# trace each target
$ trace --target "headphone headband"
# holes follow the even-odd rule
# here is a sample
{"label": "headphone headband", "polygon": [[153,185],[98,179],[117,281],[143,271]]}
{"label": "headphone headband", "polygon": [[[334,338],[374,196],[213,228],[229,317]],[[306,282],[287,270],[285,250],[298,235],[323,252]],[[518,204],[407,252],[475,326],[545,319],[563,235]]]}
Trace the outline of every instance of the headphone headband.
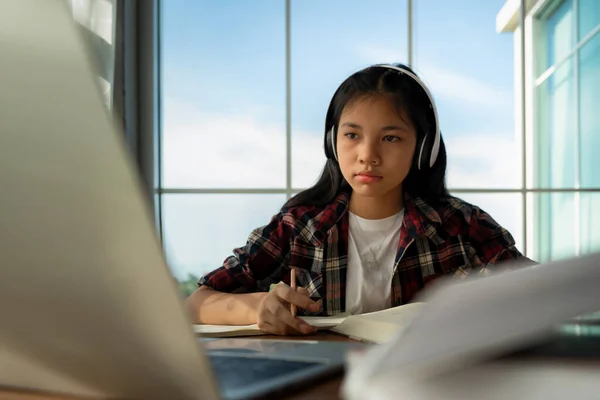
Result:
{"label": "headphone headband", "polygon": [[[425,132],[426,136],[422,142],[419,150],[418,151],[418,161],[417,165],[419,169],[422,169],[423,161],[428,161],[428,166],[432,167],[436,161],[439,151],[441,137],[439,125],[437,108],[431,93],[425,84],[412,72],[402,67],[388,64],[377,64],[369,68],[376,67],[387,68],[398,72],[411,78],[414,82],[418,84],[428,98],[429,103],[434,119],[433,143],[431,146],[431,151],[429,156],[429,160],[422,160],[424,154],[425,146],[428,141],[429,132]],[[332,126],[326,129],[326,137],[325,144],[327,153],[327,146],[331,145],[331,151],[335,159],[337,160],[337,156],[335,134],[335,125]],[[328,120],[331,114],[332,116],[333,97],[327,114]],[[331,143],[327,143],[327,136],[329,136]]]}

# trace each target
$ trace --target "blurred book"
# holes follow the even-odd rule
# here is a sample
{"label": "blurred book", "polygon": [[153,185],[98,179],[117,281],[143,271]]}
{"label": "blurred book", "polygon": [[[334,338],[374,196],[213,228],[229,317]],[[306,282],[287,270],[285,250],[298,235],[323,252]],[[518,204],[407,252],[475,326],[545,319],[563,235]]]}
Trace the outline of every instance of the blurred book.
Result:
{"label": "blurred book", "polygon": [[[482,399],[498,399],[496,391],[506,389],[493,379],[494,373],[510,378],[514,374],[502,364],[489,364],[493,359],[544,341],[556,334],[558,328],[568,321],[584,319],[600,310],[600,253],[587,256],[504,272],[489,276],[468,279],[464,281],[443,280],[419,298],[424,304],[409,325],[386,343],[350,357],[343,388],[344,398],[350,400],[379,399],[447,399],[460,398],[472,387],[488,393],[482,397],[470,395],[466,397]],[[562,363],[560,367],[548,366],[538,370],[548,377],[560,375],[567,379],[562,383],[567,384],[570,373],[557,373],[563,370]],[[519,364],[523,379],[534,379],[536,366],[530,364]],[[378,386],[382,388],[395,385],[396,389],[388,393],[393,396],[373,397],[373,389]],[[512,392],[505,398],[539,398],[525,393]],[[580,387],[594,387],[600,392],[600,383],[585,382]],[[594,369],[597,377],[600,372],[600,358]],[[522,382],[522,387],[536,387],[531,382]],[[545,391],[540,398],[552,398],[552,394]],[[582,372],[581,377],[594,375]],[[481,382],[474,377],[481,375]]]}

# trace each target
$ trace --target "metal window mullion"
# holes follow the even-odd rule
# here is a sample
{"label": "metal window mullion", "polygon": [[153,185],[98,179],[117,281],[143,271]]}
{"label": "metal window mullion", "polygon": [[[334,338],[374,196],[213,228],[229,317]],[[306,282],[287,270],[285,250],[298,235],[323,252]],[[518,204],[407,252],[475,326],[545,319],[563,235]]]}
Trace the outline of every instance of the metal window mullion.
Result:
{"label": "metal window mullion", "polygon": [[164,194],[288,194],[288,188],[283,188],[278,189],[276,188],[161,188],[157,193]]}
{"label": "metal window mullion", "polygon": [[[579,190],[581,183],[580,152],[581,141],[579,117],[580,114],[579,109],[579,47],[576,46],[575,50],[573,63],[574,97],[573,105],[574,111],[573,126],[575,134],[574,137],[574,158],[575,166],[574,187]],[[580,228],[581,224],[580,217],[580,204],[581,198],[579,192],[574,193],[574,222],[575,256],[579,256],[581,248]],[[573,7],[574,17],[573,32],[577,44],[578,38],[579,17],[578,8],[578,0],[573,0]]]}
{"label": "metal window mullion", "polygon": [[413,69],[413,5],[412,0],[407,0],[407,38],[408,66]]}
{"label": "metal window mullion", "polygon": [[[450,188],[449,191],[453,193],[493,194],[506,194],[551,193],[600,193],[600,188],[581,188],[577,189],[571,188],[516,188],[512,189],[492,188]],[[288,188],[161,188],[156,190],[155,194],[287,194]],[[291,193],[296,193],[304,190],[307,188],[291,188]]]}
{"label": "metal window mullion", "polygon": [[520,61],[521,79],[521,128],[522,162],[522,183],[521,187],[522,191],[521,197],[522,205],[522,220],[523,254],[527,255],[527,197],[526,188],[527,174],[526,121],[526,67],[525,34],[526,0],[521,0],[519,17],[520,21],[520,43],[521,57]]}
{"label": "metal window mullion", "polygon": [[290,0],[286,0],[285,5],[285,67],[286,71],[285,75],[286,83],[286,132],[286,194],[288,199],[292,196],[292,160],[291,137],[291,8]]}
{"label": "metal window mullion", "polygon": [[[155,120],[156,124],[155,128],[156,136],[156,161],[158,164],[156,181],[158,188],[162,188],[163,181],[162,138],[162,103],[161,98],[162,94],[161,63],[161,21],[160,17],[161,7],[161,0],[154,0],[154,21],[155,27],[153,35],[155,50],[155,100]],[[160,243],[164,243],[163,207],[162,196],[159,194],[157,198],[159,234]]]}

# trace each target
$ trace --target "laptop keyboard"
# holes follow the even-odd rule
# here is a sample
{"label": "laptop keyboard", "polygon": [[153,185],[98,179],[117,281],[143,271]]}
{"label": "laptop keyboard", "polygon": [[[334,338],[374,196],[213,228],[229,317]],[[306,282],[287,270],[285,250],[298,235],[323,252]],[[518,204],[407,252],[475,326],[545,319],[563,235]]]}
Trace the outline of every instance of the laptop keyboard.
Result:
{"label": "laptop keyboard", "polygon": [[265,380],[272,379],[296,372],[313,366],[322,365],[318,362],[298,361],[279,359],[260,358],[237,356],[209,355],[209,359],[216,377],[219,382],[220,386],[229,389],[237,389]]}

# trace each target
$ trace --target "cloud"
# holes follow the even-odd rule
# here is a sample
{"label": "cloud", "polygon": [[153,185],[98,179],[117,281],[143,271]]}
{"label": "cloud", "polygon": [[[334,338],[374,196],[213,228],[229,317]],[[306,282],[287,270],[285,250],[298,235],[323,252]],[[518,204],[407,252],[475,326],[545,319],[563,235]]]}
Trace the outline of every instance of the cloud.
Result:
{"label": "cloud", "polygon": [[[207,113],[190,103],[175,98],[166,98],[164,109],[163,155],[163,178],[165,187],[189,188],[286,188],[286,156],[285,125],[262,118],[255,108],[235,113]],[[293,187],[305,187],[313,184],[322,170],[325,160],[322,147],[322,139],[320,135],[305,131],[295,131],[292,140],[293,153],[292,157]]]}
{"label": "cloud", "polygon": [[163,172],[164,186],[170,187],[285,187],[285,131],[281,125],[268,121],[259,121],[249,113],[228,114],[224,113],[208,113],[187,102],[171,98],[166,98],[164,109],[163,148]]}
{"label": "cloud", "polygon": [[[432,92],[434,98],[455,100],[473,105],[491,108],[502,108],[511,107],[513,103],[512,91],[494,87],[487,83],[473,78],[469,76],[423,62],[418,64],[415,70]],[[394,62],[405,59],[404,53],[396,50],[369,45],[360,45],[356,50],[361,58],[370,63],[377,62]]]}
{"label": "cloud", "polygon": [[445,141],[448,157],[448,186],[456,188],[513,188],[520,187],[521,165],[521,151],[520,146],[513,135],[507,134],[496,134],[485,132],[455,135]]}
{"label": "cloud", "polygon": [[293,175],[292,184],[294,188],[304,188],[312,186],[316,182],[322,171],[326,161],[323,146],[323,135],[319,133],[310,132],[302,130],[294,133],[292,140],[292,173]]}
{"label": "cloud", "polygon": [[[453,188],[491,189],[504,188],[517,188],[521,186],[521,147],[516,139],[509,134],[497,134],[481,132],[453,136],[445,141],[448,155],[447,182],[451,192]],[[518,248],[522,250],[523,244],[522,217],[523,219],[522,199],[520,193],[497,194],[475,193],[453,193],[458,197],[480,207],[491,215],[499,224],[508,229],[515,239]]]}

